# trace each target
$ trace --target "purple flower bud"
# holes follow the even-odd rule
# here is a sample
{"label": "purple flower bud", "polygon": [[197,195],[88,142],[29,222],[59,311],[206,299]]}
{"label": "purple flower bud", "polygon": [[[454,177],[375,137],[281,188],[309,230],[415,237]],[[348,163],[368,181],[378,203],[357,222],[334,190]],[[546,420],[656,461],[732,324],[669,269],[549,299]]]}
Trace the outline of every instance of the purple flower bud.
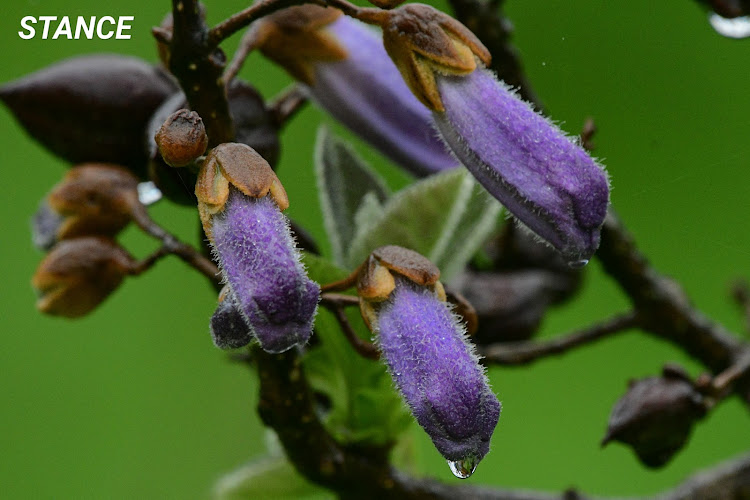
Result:
{"label": "purple flower bud", "polygon": [[244,195],[234,187],[230,187],[229,197],[222,211],[212,216],[212,238],[215,252],[219,259],[222,271],[233,293],[236,305],[253,334],[264,350],[274,353],[283,352],[297,345],[306,343],[311,334],[320,291],[319,286],[309,279],[300,261],[300,256],[291,235],[288,222],[271,195],[255,198]]}
{"label": "purple flower bud", "polygon": [[433,287],[419,285],[399,275],[395,275],[395,287],[386,301],[377,306],[374,330],[378,335],[380,349],[397,386],[418,422],[429,435],[439,452],[448,460],[455,475],[467,478],[489,450],[490,440],[501,411],[501,405],[490,388],[486,377],[457,317],[452,313],[449,304],[439,298],[439,292]]}
{"label": "purple flower bud", "polygon": [[[457,162],[442,143],[435,132],[429,110],[424,107],[411,92],[385,50],[379,34],[364,24],[347,16],[340,16],[331,21],[333,9],[308,5],[286,9],[268,18],[270,23],[286,28],[270,30],[272,43],[261,43],[261,49],[265,55],[283,65],[308,88],[311,96],[319,106],[395,162],[416,175],[423,176],[458,166]],[[326,49],[313,53],[315,47],[324,44]],[[305,45],[305,50],[293,51],[295,45]],[[307,15],[307,24],[300,25],[299,19]],[[326,24],[317,18],[329,15]]]}
{"label": "purple flower bud", "polygon": [[572,266],[584,265],[599,246],[600,228],[605,217],[609,200],[609,187],[606,173],[575,141],[567,137],[553,124],[534,110],[488,70],[478,69],[466,76],[436,75],[436,83],[445,111],[434,111],[435,121],[442,136],[456,155],[486,189],[502,203],[522,223],[558,250]]}

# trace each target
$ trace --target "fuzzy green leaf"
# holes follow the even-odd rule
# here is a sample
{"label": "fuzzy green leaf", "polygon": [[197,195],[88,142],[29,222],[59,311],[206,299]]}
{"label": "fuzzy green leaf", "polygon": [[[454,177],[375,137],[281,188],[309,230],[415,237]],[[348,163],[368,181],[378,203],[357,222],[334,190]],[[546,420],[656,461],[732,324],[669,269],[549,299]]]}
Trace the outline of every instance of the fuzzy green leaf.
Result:
{"label": "fuzzy green leaf", "polygon": [[385,245],[399,245],[416,251],[428,258],[441,269],[442,280],[447,281],[462,269],[496,225],[502,207],[463,169],[454,169],[422,180],[398,192],[386,202],[379,217],[368,225],[360,225],[347,255],[348,267],[355,268],[376,248]]}
{"label": "fuzzy green leaf", "polygon": [[[373,170],[344,142],[330,133],[326,127],[320,127],[316,140],[315,155],[315,169],[320,203],[323,214],[325,227],[331,244],[334,262],[344,264],[345,251],[354,235],[357,226],[355,218],[365,198],[369,195],[379,202],[385,201],[389,195],[389,190],[380,176]],[[367,204],[372,209],[372,200]]]}

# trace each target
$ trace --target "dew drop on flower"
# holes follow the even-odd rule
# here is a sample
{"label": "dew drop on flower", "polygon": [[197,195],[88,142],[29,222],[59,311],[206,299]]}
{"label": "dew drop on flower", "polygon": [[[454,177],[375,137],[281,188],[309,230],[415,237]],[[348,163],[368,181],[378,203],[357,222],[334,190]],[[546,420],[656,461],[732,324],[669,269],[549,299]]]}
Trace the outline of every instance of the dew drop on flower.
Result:
{"label": "dew drop on flower", "polygon": [[709,22],[715,31],[724,37],[738,39],[746,38],[750,37],[750,16],[745,16],[729,19],[731,18],[725,18],[715,13],[709,14]]}
{"label": "dew drop on flower", "polygon": [[573,269],[580,269],[584,267],[589,263],[589,259],[582,259],[580,260],[568,261],[568,266]]}
{"label": "dew drop on flower", "polygon": [[451,471],[457,478],[463,479],[467,479],[473,474],[476,469],[477,465],[479,461],[473,457],[469,457],[463,460],[453,461],[448,461],[448,464]]}

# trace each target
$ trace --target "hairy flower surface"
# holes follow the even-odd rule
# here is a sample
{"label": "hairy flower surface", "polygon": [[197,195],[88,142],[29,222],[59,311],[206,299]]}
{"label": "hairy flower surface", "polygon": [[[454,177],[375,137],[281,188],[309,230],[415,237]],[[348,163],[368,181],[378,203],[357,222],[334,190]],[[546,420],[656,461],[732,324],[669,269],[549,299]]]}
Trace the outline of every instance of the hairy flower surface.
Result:
{"label": "hairy flower surface", "polygon": [[250,334],[256,338],[265,351],[275,353],[282,352],[307,341],[311,335],[320,292],[319,286],[309,279],[300,261],[300,255],[291,234],[288,221],[281,211],[288,206],[288,199],[281,183],[266,161],[250,147],[240,143],[226,143],[216,147],[207,155],[198,177],[196,192],[202,222],[219,262],[222,273],[231,290],[234,302],[248,326]]}
{"label": "hairy flower surface", "polygon": [[233,188],[223,212],[213,218],[213,238],[215,251],[219,257],[222,270],[236,298],[238,308],[263,349],[269,352],[283,352],[296,345],[306,343],[312,332],[313,320],[319,297],[319,286],[309,279],[299,259],[299,255],[290,232],[288,222],[271,197],[250,198]]}
{"label": "hairy flower surface", "polygon": [[418,422],[431,438],[439,452],[448,460],[455,475],[464,478],[470,476],[477,464],[489,451],[490,440],[499,418],[501,407],[467,338],[459,317],[452,310],[439,279],[439,269],[417,252],[394,246],[377,248],[358,271],[357,290],[364,319],[375,334],[384,359],[397,386]]}
{"label": "hairy flower surface", "polygon": [[434,291],[418,285],[398,276],[391,296],[381,307],[377,316],[378,342],[395,382],[419,423],[430,436],[436,447],[447,460],[454,462],[466,461],[476,463],[484,457],[489,450],[490,440],[500,414],[501,405],[489,387],[487,379],[464,335],[464,330],[446,302],[440,300]]}
{"label": "hairy flower surface", "polygon": [[608,179],[603,169],[577,144],[552,123],[535,111],[485,67],[490,61],[490,54],[473,33],[457,21],[427,5],[409,4],[389,12],[382,21],[385,47],[415,95],[432,111],[435,123],[443,139],[455,155],[488,191],[500,201],[522,223],[555,248],[574,266],[584,265],[599,246],[600,233],[609,201]]}
{"label": "hairy flower surface", "polygon": [[412,94],[385,50],[378,34],[364,24],[329,8],[307,5],[288,9],[269,17],[266,26],[267,34],[260,46],[265,55],[279,63],[306,85],[314,101],[334,117],[397,163],[416,175],[422,176],[458,166],[458,162],[451,155],[436,134],[429,111]]}
{"label": "hairy flower surface", "polygon": [[572,264],[585,263],[599,246],[600,229],[606,215],[609,198],[608,180],[604,171],[579,145],[565,135],[547,119],[537,113],[488,70],[479,69],[466,76],[437,76],[437,86],[446,111],[434,113],[436,124],[447,144],[481,184],[527,227],[554,247]]}

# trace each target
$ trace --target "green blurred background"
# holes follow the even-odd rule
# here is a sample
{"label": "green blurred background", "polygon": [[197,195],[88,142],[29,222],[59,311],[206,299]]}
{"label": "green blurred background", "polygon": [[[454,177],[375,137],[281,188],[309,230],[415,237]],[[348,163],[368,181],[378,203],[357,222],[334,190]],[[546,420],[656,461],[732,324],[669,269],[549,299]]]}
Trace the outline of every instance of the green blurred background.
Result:
{"label": "green blurred background", "polygon": [[[42,255],[30,244],[29,219],[39,201],[67,167],[31,141],[4,108],[0,112],[0,148],[2,159],[0,257],[3,271],[0,292],[0,398],[0,482],[4,498],[208,498],[214,481],[227,471],[265,453],[263,431],[255,412],[256,384],[251,373],[211,345],[207,324],[216,296],[203,279],[176,259],[166,259],[148,274],[131,279],[91,316],[75,322],[38,315],[29,280]],[[532,82],[554,119],[568,132],[577,133],[587,115],[594,117],[599,128],[596,153],[608,167],[613,184],[612,202],[657,268],[679,279],[700,309],[739,333],[743,322],[728,297],[728,283],[737,276],[750,276],[750,97],[748,93],[750,42],[724,39],[710,28],[706,14],[692,0],[608,2],[597,0],[508,0],[506,11],[516,27],[515,39]],[[747,410],[734,400],[726,402],[698,426],[688,447],[661,472],[645,471],[627,448],[615,444],[603,450],[598,447],[612,406],[630,378],[656,374],[665,361],[683,362],[695,376],[701,370],[677,349],[632,332],[578,352],[521,369],[492,369],[490,378],[505,407],[489,454],[470,482],[559,491],[571,486],[600,495],[635,495],[662,491],[695,471],[750,448]],[[118,52],[157,60],[149,30],[168,10],[167,0],[116,0],[107,7],[97,0],[5,1],[0,18],[0,82],[10,81],[65,57],[96,51]],[[309,107],[286,129],[280,175],[292,200],[291,216],[323,237],[311,166],[312,142],[321,114]],[[21,17],[28,15],[135,15],[131,40],[21,40],[17,34]],[[585,291],[574,303],[552,313],[544,323],[543,335],[548,336],[590,324],[628,306],[594,261],[590,267]],[[453,482],[446,464],[420,429],[411,430],[418,445],[415,464],[417,472]],[[289,83],[285,74],[252,55],[242,74],[269,97]],[[162,204],[153,207],[154,217],[188,241],[196,242],[195,211]],[[216,22],[247,4],[239,1],[207,1],[209,21]],[[154,242],[129,229],[122,241],[139,257],[156,248]],[[359,143],[359,149],[388,176],[395,188],[406,179]]]}

